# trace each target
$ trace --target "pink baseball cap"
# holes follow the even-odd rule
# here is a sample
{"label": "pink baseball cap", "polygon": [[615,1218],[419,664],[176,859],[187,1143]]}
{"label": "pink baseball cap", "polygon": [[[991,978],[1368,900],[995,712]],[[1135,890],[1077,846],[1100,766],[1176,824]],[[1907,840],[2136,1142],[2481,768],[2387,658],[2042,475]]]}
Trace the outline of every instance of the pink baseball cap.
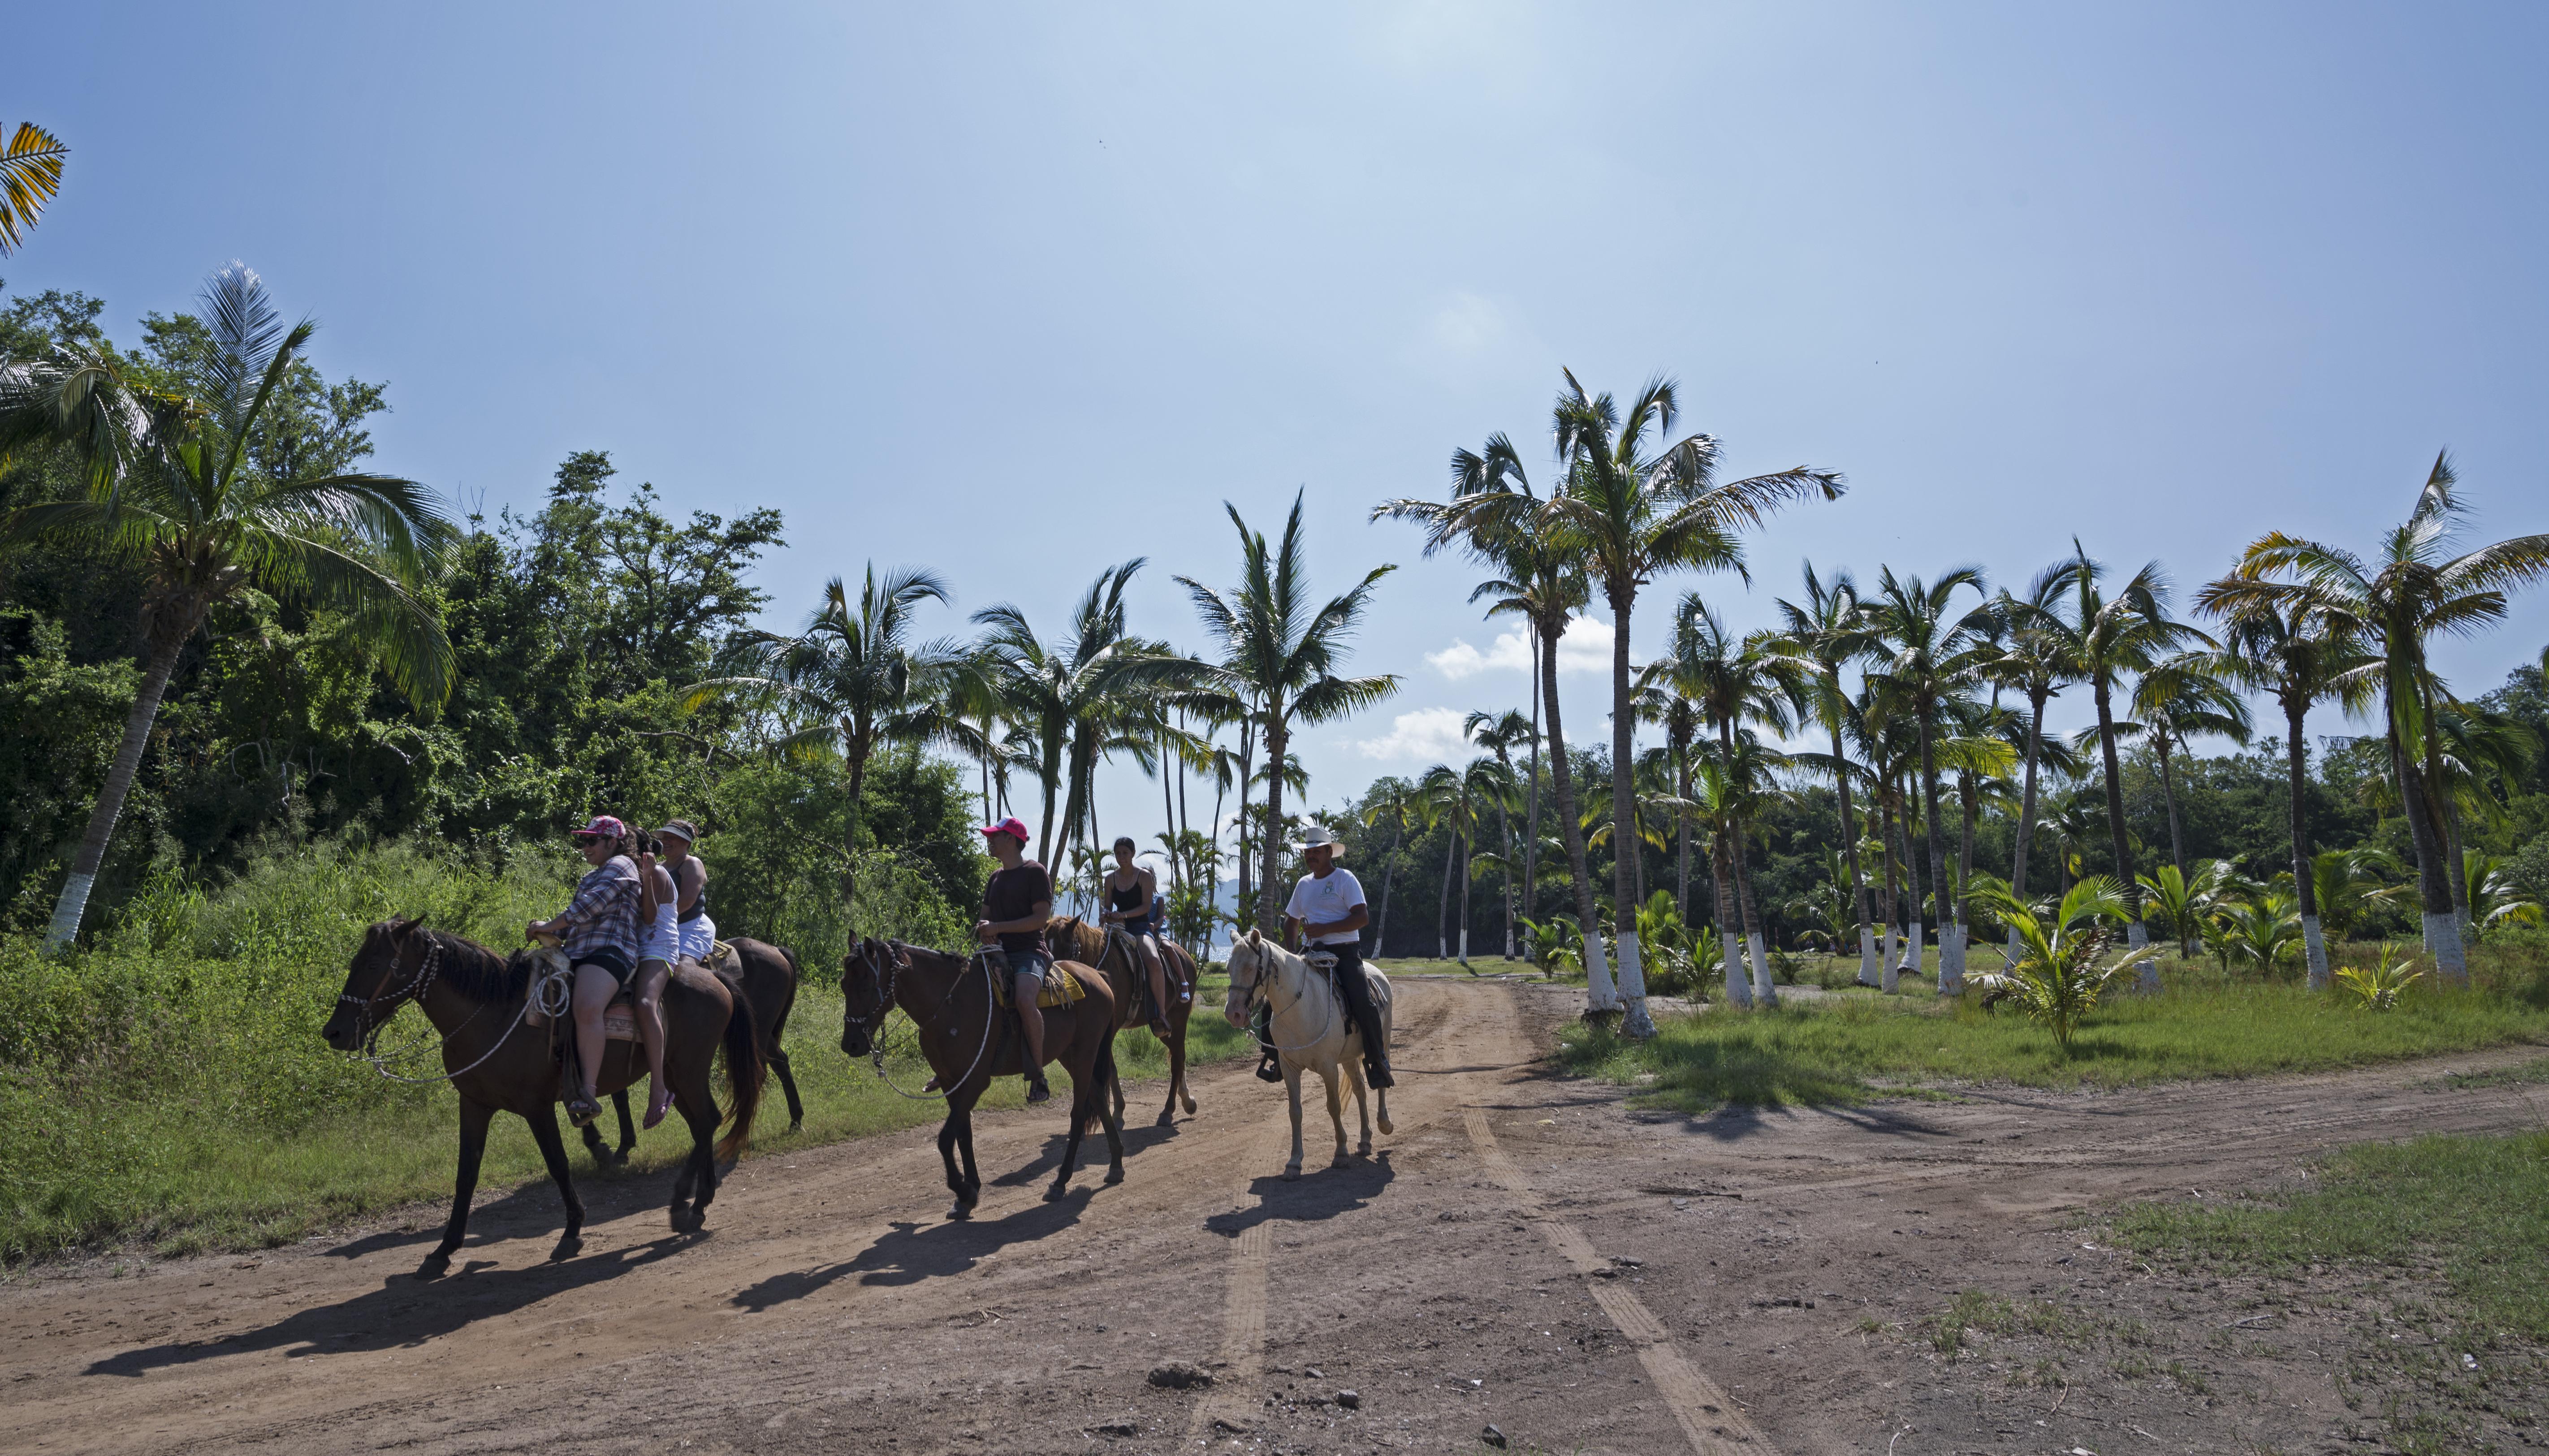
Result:
{"label": "pink baseball cap", "polygon": [[596,815],[585,829],[574,831],[572,837],[580,839],[589,838],[600,838],[616,839],[625,837],[627,833],[626,826],[616,817],[606,815]]}
{"label": "pink baseball cap", "polygon": [[1026,825],[1018,817],[1012,816],[991,825],[982,827],[980,832],[987,837],[997,834],[1007,834],[1013,836],[1022,848],[1029,843],[1030,838]]}

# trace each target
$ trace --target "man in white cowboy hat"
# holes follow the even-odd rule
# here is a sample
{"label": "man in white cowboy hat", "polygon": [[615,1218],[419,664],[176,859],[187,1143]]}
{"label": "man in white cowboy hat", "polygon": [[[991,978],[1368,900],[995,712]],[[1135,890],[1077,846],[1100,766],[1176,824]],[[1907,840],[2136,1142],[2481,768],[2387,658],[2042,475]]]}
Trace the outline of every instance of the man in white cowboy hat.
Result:
{"label": "man in white cowboy hat", "polygon": [[1284,912],[1285,943],[1331,953],[1337,957],[1332,979],[1362,1033],[1369,1085],[1374,1088],[1393,1087],[1385,1034],[1371,1002],[1361,954],[1361,931],[1369,924],[1369,907],[1357,876],[1335,864],[1344,849],[1322,825],[1308,825],[1302,842],[1293,846],[1309,872],[1297,880]]}

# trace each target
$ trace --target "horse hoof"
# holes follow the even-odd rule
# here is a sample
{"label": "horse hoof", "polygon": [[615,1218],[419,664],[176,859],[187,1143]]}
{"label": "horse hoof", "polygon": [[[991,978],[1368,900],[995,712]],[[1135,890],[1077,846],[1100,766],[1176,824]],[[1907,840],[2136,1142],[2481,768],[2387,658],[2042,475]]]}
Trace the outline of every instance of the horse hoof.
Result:
{"label": "horse hoof", "polygon": [[1184,1112],[1191,1117],[1197,1110],[1197,1104],[1191,1096],[1182,1098],[1181,1105]]}
{"label": "horse hoof", "polygon": [[447,1273],[449,1262],[449,1256],[438,1251],[427,1255],[417,1270],[416,1278],[422,1281],[437,1280]]}
{"label": "horse hoof", "polygon": [[1394,1134],[1394,1127],[1390,1120],[1384,1117],[1377,1120],[1376,1125],[1379,1132],[1384,1135]]}
{"label": "horse hoof", "polygon": [[973,1214],[973,1206],[963,1203],[957,1203],[951,1207],[945,1217],[949,1222],[969,1222]]}
{"label": "horse hoof", "polygon": [[695,1209],[685,1214],[676,1216],[673,1223],[674,1231],[683,1234],[698,1233],[705,1226],[705,1209]]}
{"label": "horse hoof", "polygon": [[1110,1186],[1120,1184],[1125,1176],[1123,1168],[1119,1165],[1110,1167],[1103,1180],[1104,1184]]}
{"label": "horse hoof", "polygon": [[567,1260],[577,1255],[583,1247],[583,1241],[580,1235],[570,1234],[561,1237],[549,1256],[549,1261],[556,1262]]}
{"label": "horse hoof", "polygon": [[1282,1174],[1283,1181],[1297,1181],[1301,1175],[1298,1165],[1286,1166]]}
{"label": "horse hoof", "polygon": [[1174,1126],[1174,1112],[1165,1111],[1155,1120],[1154,1127],[1165,1128]]}
{"label": "horse hoof", "polygon": [[1067,1196],[1068,1189],[1066,1183],[1057,1182],[1047,1188],[1042,1200],[1048,1203],[1058,1202]]}

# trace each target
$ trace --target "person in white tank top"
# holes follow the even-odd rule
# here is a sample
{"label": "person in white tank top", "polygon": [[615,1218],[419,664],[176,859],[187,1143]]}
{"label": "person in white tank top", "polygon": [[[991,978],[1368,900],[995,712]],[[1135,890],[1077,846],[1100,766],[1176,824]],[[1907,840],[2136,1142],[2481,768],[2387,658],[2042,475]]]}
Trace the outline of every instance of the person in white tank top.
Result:
{"label": "person in white tank top", "polygon": [[643,836],[637,861],[640,883],[638,911],[639,953],[633,987],[636,1023],[647,1053],[650,1076],[650,1097],[642,1125],[650,1130],[663,1121],[672,1099],[664,1068],[666,1029],[662,1008],[662,995],[674,961],[680,957],[677,899],[674,876],[657,861],[661,846],[654,836]]}
{"label": "person in white tank top", "polygon": [[690,820],[675,818],[656,831],[663,846],[663,864],[673,877],[677,893],[678,960],[697,962],[704,968],[711,956],[716,935],[715,923],[707,913],[705,890],[708,877],[707,864],[692,851],[699,832]]}

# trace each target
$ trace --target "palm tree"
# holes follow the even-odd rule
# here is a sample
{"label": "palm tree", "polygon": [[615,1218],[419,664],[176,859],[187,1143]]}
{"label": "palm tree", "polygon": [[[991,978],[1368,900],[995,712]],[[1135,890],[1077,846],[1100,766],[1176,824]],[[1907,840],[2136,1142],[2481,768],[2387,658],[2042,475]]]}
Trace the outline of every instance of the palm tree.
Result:
{"label": "palm tree", "polygon": [[1019,607],[1001,602],[975,612],[972,621],[990,628],[977,648],[1012,718],[1032,733],[1043,803],[1037,855],[1041,863],[1052,864],[1056,810],[1062,809],[1063,846],[1085,837],[1090,782],[1104,740],[1127,714],[1125,664],[1137,657],[1167,658],[1128,634],[1125,595],[1131,580],[1146,562],[1138,558],[1101,572],[1075,606],[1070,634],[1056,645],[1043,643]]}
{"label": "palm tree", "polygon": [[[2113,697],[2124,674],[2143,672],[2165,656],[2199,643],[2213,647],[2212,639],[2191,626],[2169,620],[2165,612],[2167,580],[2156,562],[2147,563],[2111,597],[2099,590],[2104,566],[2089,559],[2075,538],[2067,620],[2058,618],[2073,677],[2091,686],[2105,775],[2109,828],[2126,919],[2127,948],[2140,950],[2148,939],[2139,908],[2139,887],[2124,818]],[[2140,960],[2139,985],[2145,991],[2158,989],[2156,962]]]}
{"label": "palm tree", "polygon": [[1384,955],[1385,935],[1396,860],[1403,846],[1408,819],[1421,816],[1422,807],[1416,786],[1401,778],[1387,777],[1372,785],[1363,817],[1366,826],[1376,828],[1386,822],[1391,831],[1391,846],[1383,864],[1383,875],[1373,938],[1373,955]]}
{"label": "palm tree", "polygon": [[145,668],[123,737],[55,905],[46,944],[56,952],[71,944],[181,651],[218,603],[252,591],[346,612],[397,689],[422,710],[438,708],[449,692],[453,655],[432,613],[417,596],[453,535],[453,527],[418,482],[384,475],[272,472],[251,445],[317,326],[310,320],[286,327],[256,274],[236,262],[209,280],[198,316],[209,345],[199,398],[144,387],[111,353],[63,344],[44,358],[0,367],[0,460],[21,446],[56,443],[83,466],[87,481],[80,498],[22,506],[0,522],[0,546],[43,538],[131,562],[147,583],[141,612]]}
{"label": "palm tree", "polygon": [[1889,567],[1881,572],[1877,596],[1868,609],[1874,640],[1868,685],[1880,702],[1899,701],[1911,716],[1917,734],[1925,856],[1938,923],[1940,994],[1960,993],[1964,971],[1961,918],[1946,883],[1944,854],[1937,832],[1938,809],[1936,744],[1942,702],[1978,678],[1989,657],[1981,649],[1981,634],[1993,615],[1985,605],[1958,616],[1950,615],[1954,592],[1962,586],[1985,592],[1980,569],[1958,567],[1926,586],[1918,577],[1898,578]]}
{"label": "palm tree", "polygon": [[[1686,592],[1677,606],[1666,651],[1641,675],[1643,681],[1667,684],[1675,694],[1693,701],[1716,740],[1719,752],[1731,758],[1737,755],[1737,729],[1753,723],[1784,735],[1793,724],[1786,709],[1804,677],[1805,666],[1784,652],[1774,634],[1758,631],[1737,641],[1698,592]],[[1740,945],[1748,951],[1755,984],[1770,985],[1764,934],[1753,907],[1747,903]],[[1737,826],[1733,864],[1740,884],[1746,877],[1742,825]]]}
{"label": "palm tree", "polygon": [[2184,749],[2192,737],[2207,735],[2223,737],[2244,748],[2250,739],[2250,716],[2245,702],[2218,668],[2218,653],[2190,653],[2164,661],[2142,674],[2135,686],[2131,701],[2136,721],[2128,729],[2153,747],[2160,770],[2170,831],[2172,862],[2182,879],[2187,873],[2172,767],[2173,749]]}
{"label": "palm tree", "polygon": [[949,639],[913,642],[917,608],[925,601],[948,601],[944,580],[925,570],[904,568],[880,577],[871,563],[855,601],[839,577],[826,584],[822,604],[797,636],[757,632],[744,638],[760,671],[701,682],[686,689],[685,704],[692,707],[714,697],[733,697],[771,707],[799,725],[777,745],[796,754],[837,754],[846,770],[848,807],[842,885],[845,916],[853,909],[864,775],[876,753],[889,746],[955,743],[980,752],[964,720],[949,704],[963,699],[956,689],[977,660]]}
{"label": "palm tree", "polygon": [[[1446,502],[1401,498],[1373,507],[1372,516],[1415,520],[1426,527],[1425,554],[1455,545],[1498,573],[1473,589],[1470,601],[1489,600],[1488,616],[1517,615],[1527,623],[1537,661],[1535,699],[1545,703],[1551,784],[1576,906],[1587,984],[1587,1016],[1618,1010],[1618,1000],[1599,929],[1557,686],[1558,641],[1588,600],[1589,583],[1579,557],[1563,547],[1546,519],[1544,502],[1532,490],[1517,452],[1504,434],[1491,435],[1481,453],[1456,449],[1451,461],[1454,491]],[[1532,802],[1527,814],[1534,827],[1527,840],[1526,899],[1534,898],[1539,842],[1538,764],[1532,768]]]}
{"label": "palm tree", "polygon": [[[1664,761],[1671,777],[1673,795],[1686,802],[1691,792],[1691,748],[1706,727],[1697,702],[1654,682],[1660,668],[1655,662],[1641,670],[1637,706],[1639,721],[1662,727],[1665,735]],[[1676,866],[1675,908],[1685,924],[1690,923],[1689,889],[1690,873],[1689,816],[1687,802],[1674,808]]]}
{"label": "palm tree", "polygon": [[[2057,610],[2070,588],[2077,563],[2065,561],[2044,569],[2030,581],[2024,596],[2014,596],[2005,587],[1995,598],[1995,609],[2005,623],[2000,649],[1984,670],[1993,682],[2023,693],[2028,699],[2022,801],[2016,827],[2010,882],[2012,895],[2026,901],[2032,836],[2037,816],[2039,767],[2046,743],[2043,727],[2045,705],[2071,678],[2070,636]],[[2022,947],[2019,928],[2011,926],[2007,955],[2014,959]]]}
{"label": "palm tree", "polygon": [[1837,790],[1841,837],[1857,926],[1861,962],[1858,981],[1873,986],[1882,978],[1871,910],[1871,889],[1860,868],[1850,784],[1851,768],[1842,740],[1843,724],[1851,706],[1841,683],[1841,667],[1860,658],[1868,648],[1871,633],[1849,572],[1838,571],[1828,589],[1809,562],[1804,566],[1805,603],[1800,605],[1781,598],[1775,604],[1786,624],[1772,648],[1812,666],[1813,674],[1800,682],[1794,704],[1801,719],[1810,713],[1824,727],[1832,745],[1830,769]]}
{"label": "palm tree", "polygon": [[[1475,710],[1463,721],[1463,736],[1491,753],[1510,780],[1513,770],[1512,750],[1537,742],[1537,729],[1520,712],[1509,710],[1500,715]],[[1512,867],[1513,842],[1508,797],[1497,801],[1502,864],[1501,869],[1505,947],[1503,959],[1517,959],[1516,917]]]}
{"label": "palm tree", "polygon": [[2425,943],[2447,984],[2467,986],[2468,972],[2444,843],[2437,786],[2442,745],[2430,726],[2440,688],[2427,666],[2425,640],[2439,634],[2472,632],[2505,617],[2508,592],[2549,576],[2549,533],[2515,537],[2449,556],[2463,507],[2447,452],[2438,455],[2407,520],[2386,532],[2372,561],[2335,547],[2275,531],[2252,542],[2229,577],[2215,585],[2214,598],[2230,611],[2259,610],[2270,604],[2297,618],[2361,624],[2368,646],[2379,656],[2386,735],[2417,858]]}
{"label": "palm tree", "polygon": [[[1492,757],[1480,757],[1459,771],[1441,765],[1425,774],[1418,787],[1426,799],[1430,822],[1448,829],[1450,837],[1443,886],[1442,915],[1448,918],[1452,883],[1459,878],[1461,903],[1457,947],[1459,960],[1464,967],[1468,964],[1469,891],[1475,855],[1474,836],[1487,808],[1494,807],[1502,816],[1513,799],[1511,772]],[[1438,921],[1438,954],[1451,955],[1453,944]]]}
{"label": "palm tree", "polygon": [[[1840,498],[1844,486],[1839,473],[1797,468],[1721,485],[1714,482],[1721,442],[1705,433],[1670,439],[1678,410],[1676,387],[1660,377],[1650,382],[1623,412],[1608,394],[1590,397],[1569,371],[1553,412],[1558,455],[1566,467],[1565,486],[1546,505],[1561,545],[1582,554],[1588,574],[1599,583],[1614,618],[1612,793],[1614,822],[1632,820],[1634,715],[1631,653],[1634,606],[1641,586],[1675,569],[1743,570],[1738,532],[1791,500]],[[1651,1035],[1638,959],[1632,862],[1615,856],[1614,888],[1622,995],[1629,1004],[1623,1030],[1634,1037]]]}
{"label": "palm tree", "polygon": [[22,244],[24,229],[34,227],[45,205],[56,196],[67,148],[42,127],[21,122],[4,152],[0,152],[0,256],[5,256]]}
{"label": "palm tree", "polygon": [[[1387,564],[1369,571],[1353,589],[1322,603],[1313,600],[1304,541],[1302,496],[1297,493],[1278,545],[1271,548],[1264,534],[1252,530],[1233,505],[1224,506],[1240,535],[1243,555],[1240,583],[1226,592],[1180,576],[1208,631],[1225,654],[1217,664],[1185,660],[1180,665],[1207,690],[1226,692],[1244,700],[1262,730],[1269,766],[1289,765],[1288,744],[1294,727],[1339,719],[1383,700],[1397,688],[1395,675],[1344,678],[1336,675],[1378,582],[1395,568]],[[1275,891],[1276,846],[1271,831],[1263,848],[1258,924],[1266,934],[1275,933],[1280,902]],[[1284,774],[1271,774],[1268,780],[1267,824],[1280,825]]]}

